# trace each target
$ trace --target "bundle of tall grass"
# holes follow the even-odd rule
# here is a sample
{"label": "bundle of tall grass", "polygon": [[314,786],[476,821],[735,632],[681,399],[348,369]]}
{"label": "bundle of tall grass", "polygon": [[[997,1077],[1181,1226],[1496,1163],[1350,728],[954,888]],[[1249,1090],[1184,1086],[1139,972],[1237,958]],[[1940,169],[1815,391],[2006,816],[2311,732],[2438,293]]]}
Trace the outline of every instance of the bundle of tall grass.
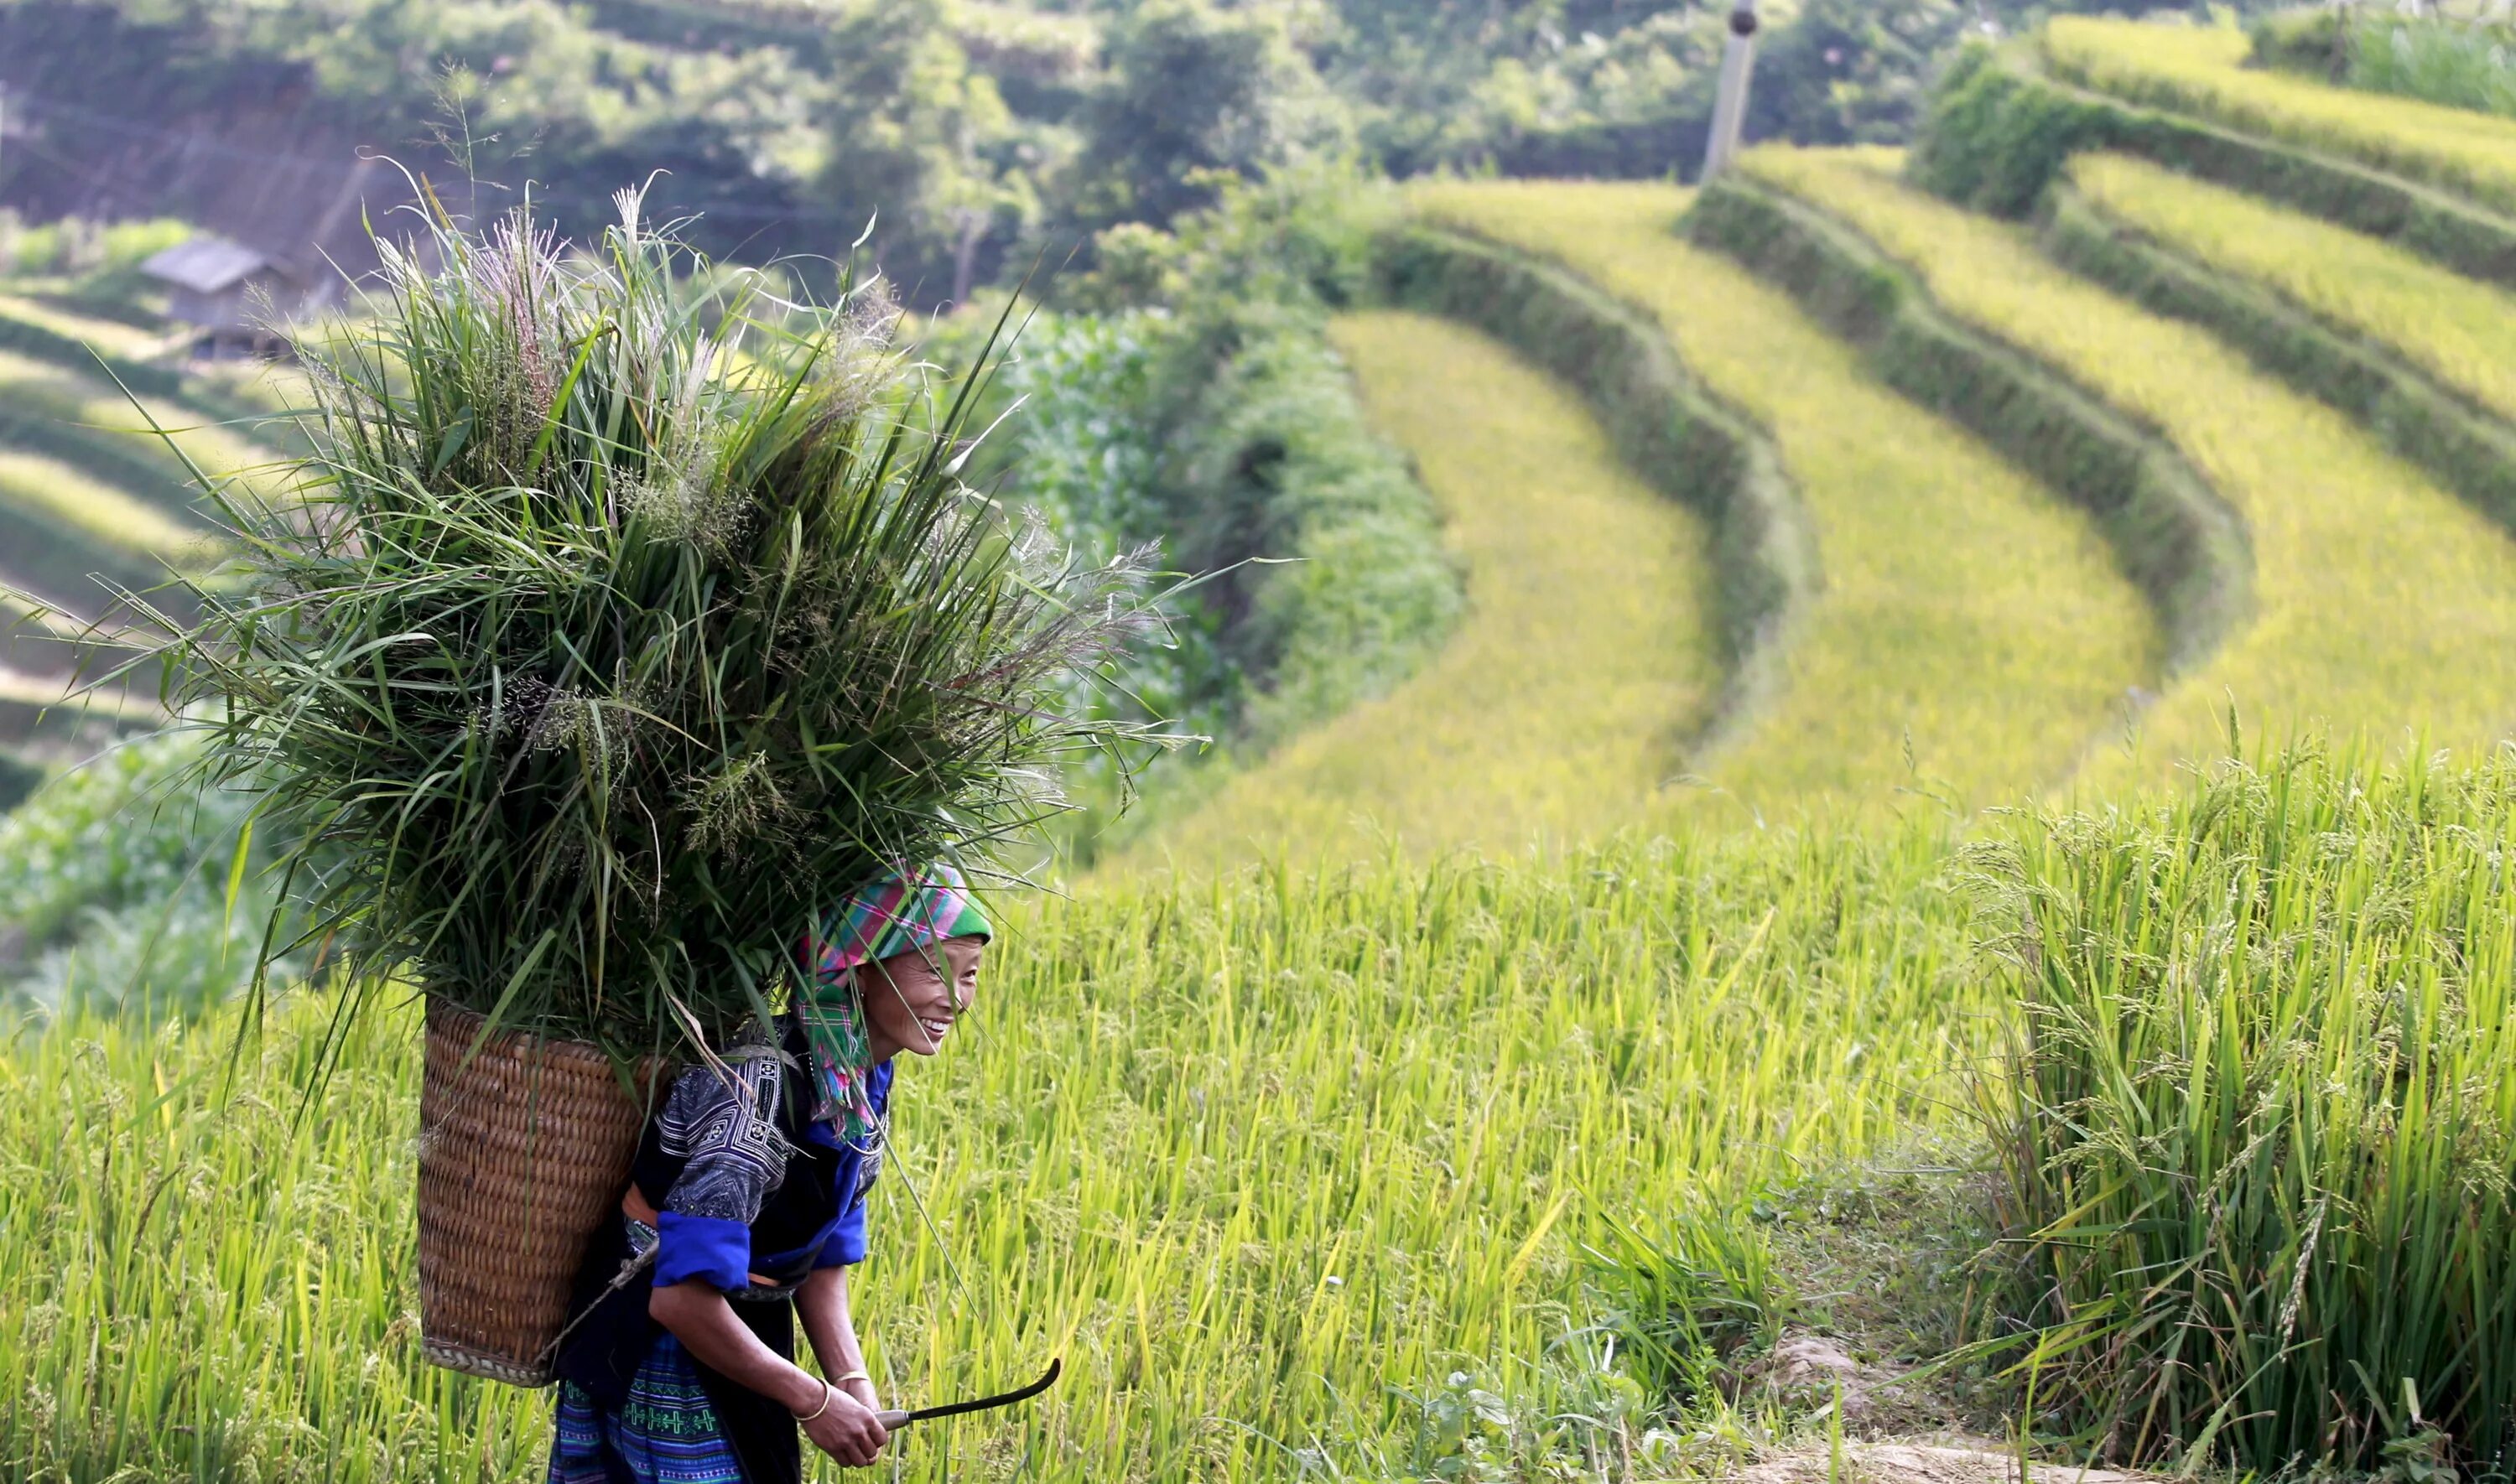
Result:
{"label": "bundle of tall grass", "polygon": [[2516,1098],[2516,888],[2503,864],[2516,836],[2516,762],[2502,754],[2472,772],[2294,759],[2229,769],[2165,809],[2051,821],[1990,855],[2017,917],[2008,954],[2025,1015],[1998,1105],[2007,1222],[2032,1255],[1998,1296],[1998,1315],[2034,1338],[2018,1364],[2106,1456],[2144,1463],[2175,1458],[2269,1470],[2299,1463],[2355,1470],[2453,1462],[2492,1475],[2503,1469],[2516,1420],[2516,1156],[2508,1134]]}
{"label": "bundle of tall grass", "polygon": [[939,860],[1001,873],[997,847],[1056,811],[1059,758],[1076,748],[1123,748],[1150,728],[1063,713],[1058,706],[1150,613],[1137,556],[1084,568],[962,483],[966,412],[985,365],[955,382],[894,352],[889,296],[874,279],[817,309],[749,291],[682,292],[707,264],[642,221],[635,193],[623,193],[621,222],[592,254],[573,254],[520,213],[481,238],[437,222],[412,252],[387,245],[372,317],[314,350],[313,454],[285,500],[229,481],[208,490],[241,569],[195,589],[203,616],[165,642],[180,664],[175,697],[208,733],[204,781],[251,791],[306,934],[354,974],[408,973],[434,998],[525,1032],[597,1041],[621,1054],[709,1042],[768,1009],[789,948],[834,892]]}

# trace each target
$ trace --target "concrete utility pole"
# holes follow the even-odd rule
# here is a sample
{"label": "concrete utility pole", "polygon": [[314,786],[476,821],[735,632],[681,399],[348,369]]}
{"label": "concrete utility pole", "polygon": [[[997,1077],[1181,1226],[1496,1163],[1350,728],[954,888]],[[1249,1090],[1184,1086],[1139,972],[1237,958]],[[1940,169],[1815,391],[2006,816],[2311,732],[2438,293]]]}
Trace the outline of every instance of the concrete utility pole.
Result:
{"label": "concrete utility pole", "polygon": [[1739,146],[1753,70],[1757,28],[1756,0],[1737,0],[1729,21],[1729,30],[1701,178],[1707,185],[1727,167]]}

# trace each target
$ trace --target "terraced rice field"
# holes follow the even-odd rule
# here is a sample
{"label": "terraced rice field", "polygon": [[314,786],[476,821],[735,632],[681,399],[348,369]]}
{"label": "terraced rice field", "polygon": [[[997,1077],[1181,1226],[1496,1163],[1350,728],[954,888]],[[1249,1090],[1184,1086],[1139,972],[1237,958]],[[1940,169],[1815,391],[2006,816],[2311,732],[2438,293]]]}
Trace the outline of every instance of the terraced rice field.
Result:
{"label": "terraced rice field", "polygon": [[0,396],[38,409],[59,421],[126,439],[144,454],[165,459],[171,480],[179,483],[189,477],[182,463],[164,448],[169,439],[180,453],[212,477],[240,477],[250,484],[274,457],[239,432],[211,421],[198,409],[165,397],[126,395],[108,382],[76,373],[22,354],[0,350]]}
{"label": "terraced rice field", "polygon": [[1770,430],[1816,524],[1823,587],[1787,658],[1785,690],[1733,748],[1695,766],[1711,787],[1691,793],[1679,810],[1727,824],[1812,808],[1894,809],[1920,804],[1909,789],[1967,807],[2008,802],[2070,775],[2089,747],[2114,736],[2128,689],[2154,682],[2161,643],[2153,619],[2089,520],[1965,433],[1872,381],[1852,351],[1730,260],[1693,248],[1674,234],[1689,194],[1656,185],[1499,183],[1431,186],[1412,193],[1422,215],[1555,260],[1657,317],[1697,375]]}
{"label": "terraced rice field", "polygon": [[2386,242],[2130,157],[2094,153],[2072,161],[2069,179],[2106,217],[2192,258],[2259,282],[2322,319],[2392,348],[2409,361],[2503,417],[2516,417],[2516,296],[2449,271]]}
{"label": "terraced rice field", "polygon": [[2245,68],[2249,39],[2234,27],[2169,24],[2063,16],[2047,23],[2042,48],[2050,69],[2065,79],[2129,100],[2191,113],[2244,132],[2328,152],[2465,194],[2501,210],[2516,211],[2516,120],[2410,100],[2329,87],[2284,73]]}
{"label": "terraced rice field", "polygon": [[2516,725],[2516,542],[2338,415],[2268,380],[2234,350],[2197,328],[2158,317],[2089,285],[2044,260],[2023,229],[1968,214],[1898,184],[1893,152],[1751,150],[1745,168],[1849,222],[1919,275],[1949,311],[2040,358],[2160,431],[2248,520],[2257,556],[2256,615],[2217,657],[2142,717],[2138,746],[2105,758],[2086,777],[2091,787],[2160,780],[2181,761],[2221,753],[2231,707],[2250,735],[2326,729],[2393,743],[2411,731],[2442,747],[2495,742]]}
{"label": "terraced rice field", "polygon": [[1378,430],[1414,456],[1467,572],[1468,614],[1442,653],[1399,688],[1291,741],[1144,849],[1138,859],[1205,863],[1255,853],[1352,858],[1386,841],[1418,851],[1478,844],[1508,850],[1537,839],[1564,841],[1606,835],[1640,816],[1673,774],[1719,680],[1705,598],[1713,591],[1703,523],[1622,469],[1594,419],[1573,395],[1475,332],[1433,318],[1397,312],[1347,316],[1332,327]]}

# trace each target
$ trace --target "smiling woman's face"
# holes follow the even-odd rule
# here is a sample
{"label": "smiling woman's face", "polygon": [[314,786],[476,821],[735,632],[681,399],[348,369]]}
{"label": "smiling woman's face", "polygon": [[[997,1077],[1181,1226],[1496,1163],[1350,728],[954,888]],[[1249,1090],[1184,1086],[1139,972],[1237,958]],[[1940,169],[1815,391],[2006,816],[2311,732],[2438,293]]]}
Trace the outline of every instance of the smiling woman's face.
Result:
{"label": "smiling woman's face", "polygon": [[937,1053],[957,1016],[971,1006],[986,939],[967,934],[870,964],[861,969],[860,982],[871,1047],[878,1061],[902,1051],[928,1057]]}

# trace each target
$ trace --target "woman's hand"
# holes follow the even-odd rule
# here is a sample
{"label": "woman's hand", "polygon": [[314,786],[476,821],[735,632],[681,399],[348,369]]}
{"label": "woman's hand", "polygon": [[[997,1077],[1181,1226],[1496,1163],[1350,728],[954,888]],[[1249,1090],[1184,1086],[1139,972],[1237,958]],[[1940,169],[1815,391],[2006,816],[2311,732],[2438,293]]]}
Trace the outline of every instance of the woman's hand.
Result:
{"label": "woman's hand", "polygon": [[826,1455],[841,1465],[865,1466],[874,1463],[889,1435],[872,1409],[848,1390],[830,1387],[827,1406],[818,1416],[799,1421],[808,1438]]}

